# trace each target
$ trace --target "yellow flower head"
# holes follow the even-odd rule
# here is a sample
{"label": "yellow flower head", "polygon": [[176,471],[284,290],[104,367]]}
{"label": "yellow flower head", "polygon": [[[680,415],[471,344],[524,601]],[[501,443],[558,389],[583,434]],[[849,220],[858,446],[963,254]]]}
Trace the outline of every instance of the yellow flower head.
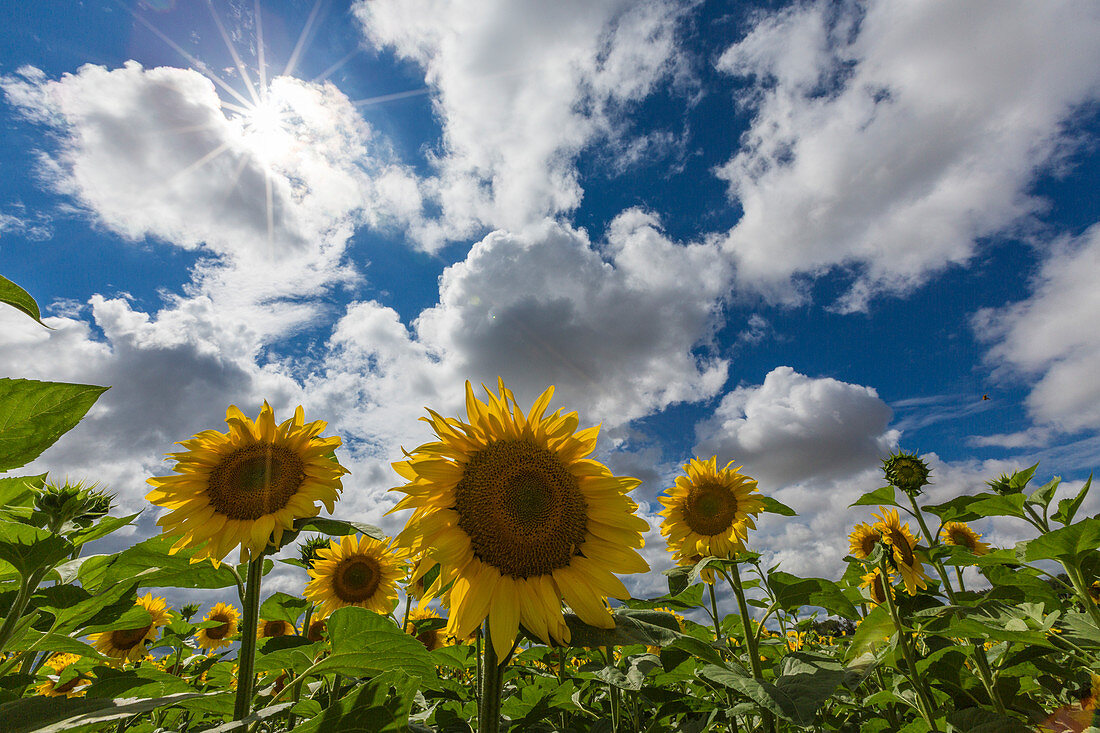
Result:
{"label": "yellow flower head", "polygon": [[325,637],[327,626],[325,618],[313,618],[310,623],[306,635],[308,642],[317,642],[322,641]]}
{"label": "yellow flower head", "polygon": [[697,555],[730,558],[743,549],[748,529],[755,529],[753,516],[763,511],[764,503],[752,493],[757,491],[757,482],[739,472],[739,468],[732,468],[732,461],[722,469],[717,469],[716,456],[706,461],[693,459],[683,466],[686,476],[677,477],[674,486],[667,490],[668,496],[659,499],[666,508],[659,514],[665,518],[661,526],[661,534],[667,538],[669,551],[685,556]]}
{"label": "yellow flower head", "polygon": [[296,626],[284,620],[266,620],[262,619],[258,622],[257,629],[257,638],[271,638],[294,635],[298,632]]}
{"label": "yellow flower head", "polygon": [[861,559],[866,559],[874,549],[880,539],[880,534],[876,529],[866,523],[862,523],[855,526],[849,536],[850,546],[850,554]]}
{"label": "yellow flower head", "polygon": [[[703,559],[703,556],[697,554],[686,557],[678,553],[673,555],[673,559],[678,566],[688,566],[693,567]],[[700,574],[700,577],[703,582],[709,585],[713,585],[715,581],[715,570],[711,567],[705,567]]]}
{"label": "yellow flower head", "polygon": [[202,628],[196,632],[195,639],[199,648],[209,651],[214,651],[231,645],[231,638],[237,631],[240,614],[236,608],[229,604],[217,603],[205,616],[204,621],[218,621],[221,625]]}
{"label": "yellow flower head", "polygon": [[440,615],[430,608],[417,608],[411,610],[405,632],[416,637],[430,652],[449,643],[443,628],[435,627],[431,624],[416,622],[423,622],[435,619],[441,619]]}
{"label": "yellow flower head", "polygon": [[80,655],[63,653],[53,654],[44,664],[53,672],[35,688],[39,695],[55,697],[65,696],[70,698],[83,696],[91,682],[91,673],[77,674],[65,682],[61,682],[62,674],[67,668],[81,659]]}
{"label": "yellow flower head", "polygon": [[894,589],[892,584],[893,578],[888,576],[884,583],[880,568],[873,568],[872,571],[861,576],[860,588],[868,588],[871,603],[875,605],[880,605],[886,603],[886,593],[889,592],[892,599],[894,596]]}
{"label": "yellow flower head", "polygon": [[540,395],[525,416],[511,391],[498,379],[498,395],[486,390],[487,401],[477,399],[470,384],[466,383],[466,422],[427,411],[438,440],[418,447],[407,460],[392,465],[409,484],[393,489],[407,494],[392,511],[414,509],[397,541],[414,553],[426,551],[441,565],[439,587],[451,586],[446,599],[451,609],[447,633],[465,639],[487,617],[493,646],[502,658],[510,650],[520,623],[544,642],[570,640],[560,603],[562,598],[585,623],[611,629],[615,623],[606,604],[606,597],[629,598],[628,591],[614,574],[644,572],[650,568],[634,548],[642,547],[648,524],[634,514],[637,506],[626,494],[641,483],[636,479],[614,476],[606,466],[588,457],[595,448],[598,426],[579,431],[577,413],[544,415],[553,393],[552,386]]}
{"label": "yellow flower head", "polygon": [[1100,604],[1100,580],[1091,583],[1089,587],[1089,595],[1091,599],[1094,603]]}
{"label": "yellow flower head", "polygon": [[984,555],[988,553],[990,545],[980,541],[982,537],[966,524],[961,522],[946,522],[941,531],[941,538],[945,544],[961,546],[966,548],[975,555]]}
{"label": "yellow flower head", "polygon": [[138,598],[135,605],[143,608],[150,614],[150,621],[148,625],[136,629],[112,630],[90,635],[94,648],[102,654],[120,660],[127,660],[133,662],[143,659],[146,655],[146,643],[155,640],[159,628],[169,623],[170,617],[164,598],[154,598],[149,592],[146,596]]}
{"label": "yellow flower head", "polygon": [[199,548],[193,559],[212,558],[216,563],[239,545],[241,563],[259,555],[272,540],[280,545],[283,532],[290,529],[295,519],[314,516],[319,513],[318,500],[331,513],[342,489],[341,476],[347,472],[331,454],[341,443],[340,437],[318,438],[327,425],[324,421],[305,422],[302,407],[297,408],[293,418],[277,425],[271,408],[266,401],[255,423],[235,406],[227,408],[228,433],[207,430],[179,443],[186,451],[169,454],[177,462],[174,475],[147,479],[154,489],[145,496],[151,503],[172,510],[157,521],[165,533],[181,536],[171,551],[192,547]]}
{"label": "yellow flower head", "polygon": [[405,576],[406,568],[402,560],[391,551],[390,544],[364,536],[346,535],[318,552],[318,558],[309,572],[311,579],[303,592],[304,596],[318,606],[318,614],[326,617],[336,609],[347,606],[360,606],[384,615],[392,611],[397,601],[397,582]]}
{"label": "yellow flower head", "polygon": [[907,593],[912,594],[919,588],[927,588],[926,581],[929,579],[916,552],[916,539],[910,531],[907,523],[901,525],[898,511],[880,507],[881,515],[873,514],[880,519],[873,527],[891,547],[893,565],[902,577]]}

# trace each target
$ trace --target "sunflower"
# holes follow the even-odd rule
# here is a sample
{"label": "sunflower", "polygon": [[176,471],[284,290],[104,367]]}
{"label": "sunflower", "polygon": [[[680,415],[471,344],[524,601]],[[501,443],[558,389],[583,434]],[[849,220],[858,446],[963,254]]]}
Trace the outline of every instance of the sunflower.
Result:
{"label": "sunflower", "polygon": [[314,618],[310,623],[306,635],[308,642],[317,642],[322,641],[325,637],[327,626],[325,618]]}
{"label": "sunflower", "polygon": [[666,508],[659,514],[665,518],[661,526],[661,534],[667,538],[669,550],[684,557],[696,555],[730,558],[743,549],[748,529],[755,529],[753,516],[764,510],[764,503],[751,493],[757,490],[757,481],[738,472],[740,467],[731,469],[732,461],[721,470],[717,469],[716,456],[705,462],[694,458],[682,467],[686,474],[677,478],[673,487],[667,490],[669,496],[659,499]]}
{"label": "sunflower", "polygon": [[155,598],[149,593],[142,597],[138,598],[135,605],[143,608],[150,614],[150,621],[148,625],[135,629],[115,630],[107,631],[89,636],[96,650],[106,656],[120,660],[137,661],[143,658],[146,654],[145,644],[155,639],[159,628],[167,624],[170,620],[165,600],[161,598]]}
{"label": "sunflower", "polygon": [[304,412],[299,405],[292,419],[276,425],[273,410],[266,401],[255,423],[234,406],[227,408],[228,434],[208,429],[179,444],[188,450],[168,455],[176,461],[175,475],[147,479],[154,489],[145,496],[151,503],[173,510],[157,521],[165,533],[181,535],[171,552],[188,547],[198,548],[193,561],[208,557],[218,562],[239,545],[241,563],[259,555],[272,540],[279,546],[284,531],[291,529],[295,519],[314,516],[319,513],[318,500],[331,512],[342,488],[340,477],[347,472],[335,459],[332,452],[342,443],[340,437],[318,438],[327,425],[324,421],[304,422]]}
{"label": "sunflower", "polygon": [[545,643],[571,640],[559,601],[563,599],[584,622],[602,628],[614,628],[606,597],[629,598],[629,592],[614,573],[646,572],[650,567],[633,548],[642,548],[648,524],[633,513],[638,507],[626,494],[641,483],[637,479],[614,476],[606,466],[588,457],[595,448],[599,426],[578,431],[578,413],[544,415],[555,389],[544,390],[525,416],[512,393],[498,380],[498,395],[486,389],[487,401],[477,399],[469,382],[465,383],[467,422],[428,411],[438,441],[422,445],[393,468],[410,483],[393,490],[408,494],[391,511],[415,509],[396,541],[416,553],[427,550],[440,565],[439,588],[452,584],[446,596],[451,610],[447,633],[465,639],[487,617],[494,650],[504,659],[512,645],[520,624]]}
{"label": "sunflower", "polygon": [[855,526],[849,536],[850,546],[850,554],[860,559],[864,559],[868,558],[881,538],[879,532],[873,527],[865,522]]}
{"label": "sunflower", "polygon": [[900,489],[907,494],[914,497],[920,494],[924,486],[929,484],[930,470],[926,463],[915,454],[899,451],[883,460],[883,472],[888,483]]}
{"label": "sunflower", "polygon": [[36,689],[39,695],[55,697],[65,696],[70,698],[83,696],[91,682],[91,673],[79,673],[64,682],[60,682],[64,672],[67,668],[81,659],[80,655],[64,653],[55,653],[45,663],[53,672],[46,680],[38,685]]}
{"label": "sunflower", "polygon": [[882,574],[880,568],[873,568],[872,571],[861,576],[860,588],[867,587],[871,602],[876,605],[880,605],[886,602],[886,594],[888,591],[893,599],[894,595],[894,589],[892,583],[893,578],[889,576],[884,584]]}
{"label": "sunflower", "polygon": [[980,541],[982,537],[965,523],[959,522],[946,522],[941,531],[941,538],[945,544],[961,546],[966,548],[975,555],[981,556],[989,552],[990,544]]}
{"label": "sunflower", "polygon": [[411,610],[407,624],[405,628],[406,632],[413,636],[425,646],[429,652],[448,644],[448,639],[443,629],[438,625],[430,622],[434,620],[442,620],[438,613],[429,608],[419,608]]}
{"label": "sunflower", "polygon": [[922,563],[916,553],[916,539],[911,533],[907,524],[901,524],[898,511],[880,507],[881,515],[872,515],[880,519],[873,527],[892,548],[892,564],[902,577],[907,593],[914,594],[917,588],[927,588],[926,581],[930,578],[924,571]]}
{"label": "sunflower", "polygon": [[256,634],[258,638],[271,638],[294,635],[298,632],[295,625],[283,620],[267,620],[261,619],[258,624]]}
{"label": "sunflower", "polygon": [[311,578],[302,594],[317,606],[319,614],[326,617],[336,609],[347,606],[363,607],[381,614],[389,614],[397,603],[397,582],[405,576],[406,570],[401,558],[391,551],[391,545],[365,536],[345,535],[339,542],[331,541],[329,547],[318,552],[318,558],[308,572]]}
{"label": "sunflower", "polygon": [[[678,566],[684,566],[693,567],[703,560],[703,556],[697,554],[686,557],[678,553],[673,555],[673,559]],[[705,567],[700,574],[700,579],[705,583],[709,585],[713,585],[715,581],[715,570],[711,567]]]}
{"label": "sunflower", "polygon": [[223,647],[228,647],[231,643],[230,639],[237,631],[240,614],[236,608],[229,604],[217,603],[205,616],[204,621],[219,621],[221,625],[201,628],[196,632],[195,639],[199,648],[210,651],[215,651]]}

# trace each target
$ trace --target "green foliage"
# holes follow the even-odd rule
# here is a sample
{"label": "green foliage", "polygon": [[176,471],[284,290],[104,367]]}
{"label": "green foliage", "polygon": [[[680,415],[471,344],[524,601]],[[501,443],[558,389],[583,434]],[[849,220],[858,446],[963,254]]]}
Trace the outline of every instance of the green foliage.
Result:
{"label": "green foliage", "polygon": [[7,278],[0,276],[0,303],[4,303],[14,307],[27,315],[40,324],[48,328],[41,320],[40,310],[34,298],[22,288]]}
{"label": "green foliage", "polygon": [[20,467],[33,460],[79,422],[98,398],[107,388],[90,385],[59,383],[0,378],[0,472]]}

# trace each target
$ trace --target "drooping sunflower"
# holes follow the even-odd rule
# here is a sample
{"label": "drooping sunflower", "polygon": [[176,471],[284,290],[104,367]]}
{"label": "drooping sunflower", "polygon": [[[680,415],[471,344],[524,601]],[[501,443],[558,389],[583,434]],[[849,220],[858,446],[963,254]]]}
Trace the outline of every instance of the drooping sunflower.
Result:
{"label": "drooping sunflower", "polygon": [[159,628],[169,623],[170,617],[164,598],[154,598],[150,592],[143,597],[137,598],[136,603],[150,614],[150,621],[148,625],[135,629],[114,630],[88,635],[95,649],[106,656],[121,660],[135,662],[146,656],[146,643],[155,639]]}
{"label": "drooping sunflower", "polygon": [[237,631],[240,613],[234,606],[223,603],[218,603],[213,606],[203,620],[222,622],[217,626],[205,627],[198,630],[195,635],[195,639],[199,648],[209,651],[214,651],[231,645],[231,638]]}
{"label": "drooping sunflower", "polygon": [[979,556],[987,554],[990,548],[989,544],[981,541],[981,536],[965,523],[961,522],[946,522],[941,531],[941,538],[945,544],[956,545],[967,548],[972,553]]}
{"label": "drooping sunflower", "polygon": [[366,536],[346,535],[338,541],[331,541],[328,548],[318,551],[318,558],[308,572],[311,578],[302,594],[317,606],[319,615],[326,617],[339,607],[358,606],[383,614],[390,613],[397,603],[397,582],[407,574],[402,557],[392,551],[392,545]]}
{"label": "drooping sunflower", "polygon": [[448,644],[448,639],[443,628],[437,623],[432,621],[442,622],[442,617],[431,608],[415,608],[410,611],[408,622],[405,629],[407,633],[413,636],[419,641],[430,651],[434,650]]}
{"label": "drooping sunflower", "polygon": [[332,455],[341,442],[339,437],[319,438],[327,424],[323,421],[304,422],[304,411],[299,405],[293,418],[277,425],[271,408],[266,401],[255,423],[234,406],[227,408],[228,434],[209,429],[178,443],[188,450],[168,455],[177,461],[173,475],[147,479],[155,488],[145,496],[152,503],[172,510],[157,521],[165,533],[181,535],[172,552],[188,547],[199,548],[192,560],[208,557],[218,562],[239,545],[241,563],[259,555],[272,539],[279,545],[284,531],[290,529],[295,519],[319,514],[318,500],[331,513],[342,487],[341,476],[347,472]]}
{"label": "drooping sunflower", "polygon": [[860,588],[868,588],[871,602],[876,605],[880,605],[886,603],[886,593],[889,592],[892,599],[894,596],[894,589],[892,583],[893,578],[889,576],[883,582],[883,576],[880,569],[876,567],[871,572],[861,575]]}
{"label": "drooping sunflower", "polygon": [[855,526],[849,536],[850,546],[850,554],[860,559],[864,559],[868,558],[881,538],[879,532],[873,527],[865,522]]}
{"label": "drooping sunflower", "polygon": [[322,641],[325,637],[327,626],[325,618],[314,618],[310,623],[306,633],[306,637],[309,642],[317,642]]}
{"label": "drooping sunflower", "polygon": [[60,682],[63,674],[68,667],[80,661],[81,657],[75,654],[58,653],[51,656],[44,664],[53,672],[45,680],[37,686],[36,690],[39,695],[55,697],[65,696],[70,698],[83,696],[91,682],[91,672],[79,673],[64,682]]}
{"label": "drooping sunflower", "polygon": [[732,461],[722,469],[717,469],[716,456],[706,461],[693,459],[682,467],[686,475],[677,478],[674,486],[667,490],[668,496],[659,499],[666,508],[659,513],[664,519],[661,526],[661,534],[667,538],[668,550],[687,558],[694,555],[730,558],[743,549],[748,529],[755,529],[753,517],[763,511],[764,505],[758,496],[751,495],[757,488],[757,482],[739,472],[739,468],[732,468]]}
{"label": "drooping sunflower", "polygon": [[908,523],[901,524],[898,511],[880,507],[881,515],[874,514],[879,520],[873,527],[892,548],[892,565],[902,577],[907,593],[914,594],[918,588],[926,589],[929,577],[925,572],[921,561],[916,552],[916,539],[909,530]]}
{"label": "drooping sunflower", "polygon": [[438,441],[421,445],[405,460],[392,465],[409,484],[393,489],[408,494],[391,511],[414,510],[396,541],[414,554],[427,550],[440,565],[439,588],[452,584],[445,598],[451,609],[447,633],[465,639],[487,617],[493,647],[502,659],[512,646],[520,624],[545,643],[570,641],[561,606],[562,598],[585,623],[602,628],[614,627],[606,597],[629,598],[629,593],[614,573],[646,572],[649,566],[634,549],[643,546],[648,523],[633,514],[637,506],[626,494],[641,483],[633,478],[614,476],[606,466],[588,457],[595,448],[599,426],[578,431],[578,413],[544,415],[554,391],[552,386],[542,393],[525,416],[512,393],[498,379],[498,395],[486,389],[487,401],[477,399],[469,382],[465,383],[467,422],[428,411]]}
{"label": "drooping sunflower", "polygon": [[272,638],[293,635],[297,633],[297,628],[292,624],[284,620],[267,620],[261,619],[258,623],[256,632],[257,638]]}

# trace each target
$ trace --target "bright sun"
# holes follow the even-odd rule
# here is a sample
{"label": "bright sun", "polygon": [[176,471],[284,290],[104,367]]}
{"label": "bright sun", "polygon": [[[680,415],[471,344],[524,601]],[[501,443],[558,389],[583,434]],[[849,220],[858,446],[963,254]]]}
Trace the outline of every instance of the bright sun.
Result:
{"label": "bright sun", "polygon": [[285,106],[274,95],[268,94],[262,100],[247,107],[242,117],[244,137],[260,156],[270,159],[276,157],[293,144],[293,138],[289,130]]}

